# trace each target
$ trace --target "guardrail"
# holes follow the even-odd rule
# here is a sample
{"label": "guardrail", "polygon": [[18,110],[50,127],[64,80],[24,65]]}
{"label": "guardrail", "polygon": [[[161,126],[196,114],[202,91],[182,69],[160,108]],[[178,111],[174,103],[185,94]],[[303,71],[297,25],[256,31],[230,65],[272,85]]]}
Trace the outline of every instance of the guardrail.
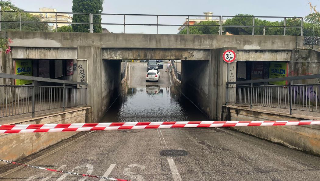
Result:
{"label": "guardrail", "polygon": [[[17,79],[28,80],[32,81],[32,85],[0,85],[0,118],[8,117],[18,115],[24,115],[31,114],[34,118],[36,113],[44,113],[48,111],[54,110],[65,111],[66,108],[68,108],[86,105],[87,96],[87,92],[86,88],[82,88],[78,89],[76,85],[88,85],[83,82],[76,82],[64,80],[52,79],[37,77],[17,75],[8,74],[0,73],[0,78],[11,79]],[[50,85],[39,85],[41,84],[52,84]]]}
{"label": "guardrail", "polygon": [[[165,15],[143,14],[118,14],[102,13],[96,14],[64,12],[49,12],[27,11],[23,11],[23,13],[53,14],[55,18],[46,18],[51,21],[36,22],[28,21],[22,21],[21,16],[22,12],[8,11],[2,11],[2,13],[18,13],[16,19],[11,21],[2,21],[0,15],[0,32],[1,30],[1,23],[19,23],[20,31],[23,24],[28,23],[44,23],[55,24],[55,31],[57,31],[58,24],[66,24],[71,25],[75,24],[84,25],[88,25],[88,30],[90,33],[94,33],[93,25],[97,24],[101,25],[114,26],[123,26],[123,32],[121,33],[126,33],[126,27],[131,26],[147,26],[156,27],[156,34],[159,34],[159,27],[176,27],[187,28],[187,34],[190,34],[189,30],[191,26],[200,26],[219,27],[218,34],[222,36],[223,28],[227,28],[231,27],[238,28],[251,28],[251,34],[255,36],[255,28],[263,28],[263,35],[266,35],[266,28],[283,28],[283,35],[285,35],[288,28],[300,29],[300,35],[303,36],[303,27],[304,21],[303,17],[292,17],[270,16],[233,16],[211,15]],[[235,17],[252,18],[252,23],[245,25],[224,25],[224,21],[228,19]],[[283,20],[283,25],[277,26],[257,25],[255,21],[256,18],[269,19],[279,19]],[[81,22],[71,22],[59,19],[58,16],[62,14],[71,15],[87,16],[89,21]],[[218,23],[218,25],[204,25],[198,24],[190,25],[190,18],[196,18],[210,18],[206,21],[214,21]],[[154,18],[154,23],[132,23],[128,23],[128,17],[135,17]],[[178,24],[160,23],[161,20],[165,22],[167,18],[179,18],[180,20],[185,22],[182,24]],[[300,20],[300,26],[287,26],[287,19],[296,19]],[[95,23],[93,18],[97,16],[102,17],[106,17],[104,22]],[[117,22],[106,22],[107,20],[118,19],[114,17],[122,17],[121,23]],[[206,19],[204,19],[197,19],[202,21]],[[142,20],[137,21],[142,22]]]}
{"label": "guardrail", "polygon": [[[289,109],[291,115],[293,110],[307,111],[314,112],[319,110],[319,98],[318,91],[320,91],[320,84],[294,84],[293,81],[297,80],[320,79],[320,74],[314,74],[316,75],[301,76],[280,78],[266,79],[244,81],[232,82],[227,82],[228,85],[236,84],[236,104],[242,105],[246,105],[252,108],[256,106],[275,108],[282,109]],[[267,83],[272,82],[276,82],[279,81],[287,81],[287,85],[283,86],[275,85],[267,85]],[[227,86],[227,89],[232,87]],[[229,102],[227,99],[227,105]]]}

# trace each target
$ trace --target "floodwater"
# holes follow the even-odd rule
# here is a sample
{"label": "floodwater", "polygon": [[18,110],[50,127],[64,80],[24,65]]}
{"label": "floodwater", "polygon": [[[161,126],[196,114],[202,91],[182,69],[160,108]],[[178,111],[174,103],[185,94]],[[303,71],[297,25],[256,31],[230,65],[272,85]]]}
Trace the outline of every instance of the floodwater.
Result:
{"label": "floodwater", "polygon": [[182,95],[176,94],[172,88],[168,87],[161,87],[158,85],[146,85],[148,86],[137,88],[129,88],[126,96],[124,97],[119,96],[113,103],[107,111],[104,117],[100,122],[152,122],[175,121],[202,121],[209,120],[204,113],[203,113],[191,102]]}

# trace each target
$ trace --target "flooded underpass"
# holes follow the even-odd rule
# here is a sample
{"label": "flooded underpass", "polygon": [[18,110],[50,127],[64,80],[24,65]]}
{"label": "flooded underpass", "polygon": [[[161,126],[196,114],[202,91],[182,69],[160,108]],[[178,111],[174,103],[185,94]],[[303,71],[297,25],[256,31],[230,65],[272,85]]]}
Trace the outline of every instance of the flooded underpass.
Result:
{"label": "flooded underpass", "polygon": [[172,92],[172,87],[162,87],[158,85],[146,85],[145,87],[135,88],[129,88],[126,96],[122,98],[119,96],[107,111],[104,117],[100,122],[152,122],[175,121],[200,121],[209,120],[204,113],[203,113],[191,102],[182,95],[173,91]]}
{"label": "flooded underpass", "polygon": [[170,76],[166,69],[168,63],[164,62],[164,69],[160,69],[160,78],[158,82],[146,82],[147,67],[147,63],[130,63],[129,74],[128,88],[125,95],[119,96],[116,99],[107,110],[104,117],[100,122],[152,122],[175,121],[200,121],[209,120],[204,113],[203,113],[191,102],[181,94],[180,90],[174,87]]}

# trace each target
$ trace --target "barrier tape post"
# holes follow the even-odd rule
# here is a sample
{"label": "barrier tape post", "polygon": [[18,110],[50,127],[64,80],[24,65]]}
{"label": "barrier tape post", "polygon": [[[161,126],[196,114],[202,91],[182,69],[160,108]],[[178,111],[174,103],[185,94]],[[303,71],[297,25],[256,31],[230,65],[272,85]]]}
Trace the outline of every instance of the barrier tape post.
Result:
{"label": "barrier tape post", "polygon": [[141,129],[158,129],[181,128],[202,128],[223,127],[258,126],[290,126],[313,125],[320,125],[320,120],[304,120],[300,121],[190,121],[168,122],[125,122],[103,123],[84,123],[62,124],[29,124],[6,125],[0,125],[0,134],[17,133],[22,133],[45,132],[65,132],[88,131],[99,131],[118,130]]}
{"label": "barrier tape post", "polygon": [[116,181],[129,181],[127,180],[120,179],[114,178],[110,178],[102,176],[98,176],[85,174],[81,174],[73,172],[64,171],[54,170],[56,169],[51,169],[43,167],[30,165],[21,163],[14,162],[12,161],[4,160],[0,159],[1,162],[4,162],[8,164],[19,165],[26,167],[30,167],[36,169],[44,170],[58,173],[74,175],[79,176],[86,177],[97,178],[109,180]]}

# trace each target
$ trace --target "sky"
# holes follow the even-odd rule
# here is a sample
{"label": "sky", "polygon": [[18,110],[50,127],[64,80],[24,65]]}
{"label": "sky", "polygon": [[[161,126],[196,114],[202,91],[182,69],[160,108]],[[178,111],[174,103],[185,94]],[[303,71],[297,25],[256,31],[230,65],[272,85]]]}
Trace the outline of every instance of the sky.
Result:
{"label": "sky", "polygon": [[[126,14],[148,14],[171,15],[201,15],[205,12],[213,12],[214,15],[219,15],[232,16],[238,14],[251,14],[257,16],[291,16],[303,17],[309,14],[310,12],[309,0],[229,0],[148,0],[104,0],[103,9],[103,13]],[[10,0],[14,5],[27,11],[37,11],[42,7],[53,8],[60,12],[72,12],[72,0]],[[156,33],[156,27],[136,26],[126,27],[126,33]],[[156,17],[150,17],[146,18],[134,16],[128,16],[126,19],[126,23],[157,23]],[[187,17],[159,17],[159,23],[168,24],[183,24],[186,18]],[[103,16],[102,23],[123,23],[123,16]],[[179,27],[159,27],[159,33],[177,33]],[[123,26],[109,26],[103,26],[115,33],[120,33],[124,31]],[[311,3],[318,6],[320,11],[320,0],[310,0]]]}

